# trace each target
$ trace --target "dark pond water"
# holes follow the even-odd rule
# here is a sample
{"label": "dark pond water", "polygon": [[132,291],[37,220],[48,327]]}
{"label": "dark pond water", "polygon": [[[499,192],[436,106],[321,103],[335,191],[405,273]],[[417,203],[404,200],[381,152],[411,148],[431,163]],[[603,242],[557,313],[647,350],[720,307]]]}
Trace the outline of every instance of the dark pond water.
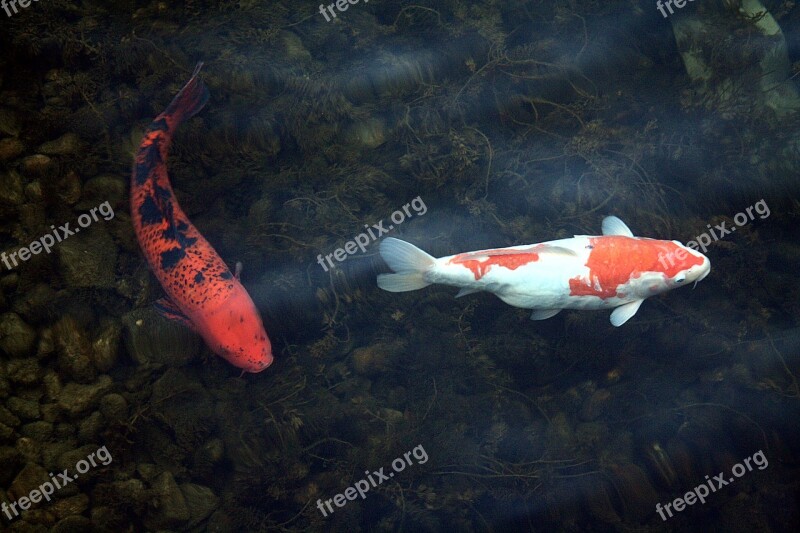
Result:
{"label": "dark pond water", "polygon": [[800,148],[800,8],[789,2],[747,0],[591,1],[340,0],[321,5],[311,2],[3,0],[0,14],[0,529],[11,531],[795,531],[800,521],[798,462],[800,458],[799,191]]}

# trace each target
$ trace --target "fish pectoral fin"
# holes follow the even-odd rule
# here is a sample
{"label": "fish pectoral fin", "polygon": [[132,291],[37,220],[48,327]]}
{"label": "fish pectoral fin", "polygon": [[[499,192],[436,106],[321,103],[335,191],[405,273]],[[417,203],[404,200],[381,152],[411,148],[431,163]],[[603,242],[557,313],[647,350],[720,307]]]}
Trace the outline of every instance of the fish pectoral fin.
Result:
{"label": "fish pectoral fin", "polygon": [[457,294],[454,298],[461,298],[461,297],[480,292],[480,289],[468,288],[462,288]]}
{"label": "fish pectoral fin", "polygon": [[240,276],[243,269],[243,265],[241,261],[237,261],[235,265],[235,269],[234,274],[236,280],[240,281]]}
{"label": "fish pectoral fin", "polygon": [[640,299],[617,307],[611,314],[610,321],[613,326],[618,327],[626,322],[635,315],[644,300]]}
{"label": "fish pectoral fin", "polygon": [[606,236],[611,235],[634,237],[634,235],[624,222],[615,216],[608,216],[603,219],[602,224],[602,234]]}
{"label": "fish pectoral fin", "polygon": [[562,309],[537,309],[532,312],[530,319],[533,320],[544,320],[552,317],[559,313]]}
{"label": "fish pectoral fin", "polygon": [[167,319],[180,323],[195,332],[197,331],[194,325],[191,321],[172,301],[167,298],[162,298],[153,303],[153,305],[157,312]]}

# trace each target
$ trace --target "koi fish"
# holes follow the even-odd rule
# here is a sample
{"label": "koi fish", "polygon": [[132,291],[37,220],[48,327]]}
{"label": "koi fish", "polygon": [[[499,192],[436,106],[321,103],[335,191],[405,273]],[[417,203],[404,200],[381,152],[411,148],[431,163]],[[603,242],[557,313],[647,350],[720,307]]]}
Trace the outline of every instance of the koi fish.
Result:
{"label": "koi fish", "polygon": [[179,126],[202,109],[209,97],[209,92],[198,76],[203,63],[199,63],[190,79],[168,106],[148,127],[136,154],[131,179],[131,216],[137,239],[150,267],[168,296],[156,303],[156,308],[166,317],[180,322],[196,331],[213,351],[243,371],[257,373],[267,368],[273,361],[271,345],[256,307],[239,280],[239,264],[234,276],[214,249],[189,220],[177,202],[168,177],[166,162],[172,138]]}
{"label": "koi fish", "polygon": [[380,255],[395,273],[378,275],[378,287],[391,292],[402,292],[416,290],[435,283],[462,288],[457,297],[481,291],[492,292],[508,305],[533,310],[531,320],[542,320],[552,317],[564,309],[593,310],[614,309],[610,318],[611,324],[618,327],[634,316],[646,298],[705,278],[710,273],[710,260],[701,253],[678,242],[636,237],[618,217],[609,216],[602,221],[602,236],[581,236],[535,244],[476,251],[439,258],[435,258],[411,244],[395,238],[386,238],[380,244]]}

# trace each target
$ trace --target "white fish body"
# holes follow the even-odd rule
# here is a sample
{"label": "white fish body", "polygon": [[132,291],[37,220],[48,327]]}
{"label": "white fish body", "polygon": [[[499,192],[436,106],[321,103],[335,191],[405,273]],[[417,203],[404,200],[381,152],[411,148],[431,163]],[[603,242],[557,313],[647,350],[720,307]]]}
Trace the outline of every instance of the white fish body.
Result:
{"label": "white fish body", "polygon": [[616,217],[606,217],[603,222],[603,236],[579,236],[535,244],[475,251],[436,259],[409,243],[389,237],[381,242],[381,255],[395,273],[378,275],[378,286],[393,293],[419,289],[431,284],[442,284],[462,288],[458,296],[484,291],[493,293],[510,305],[534,310],[531,319],[538,320],[549,318],[563,309],[605,309],[616,308],[611,317],[612,325],[619,326],[633,316],[645,298],[704,278],[710,271],[710,261],[702,254],[678,242],[634,237],[625,224]]}

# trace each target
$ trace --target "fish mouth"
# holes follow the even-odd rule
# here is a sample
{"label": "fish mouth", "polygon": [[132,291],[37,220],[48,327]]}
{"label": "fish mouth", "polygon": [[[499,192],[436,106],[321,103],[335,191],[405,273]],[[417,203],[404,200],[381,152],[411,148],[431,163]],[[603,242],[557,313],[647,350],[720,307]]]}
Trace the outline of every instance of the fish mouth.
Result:
{"label": "fish mouth", "polygon": [[701,277],[700,277],[694,282],[693,289],[696,288],[696,285],[710,274],[711,269],[710,268],[710,264],[708,264],[708,267]]}

